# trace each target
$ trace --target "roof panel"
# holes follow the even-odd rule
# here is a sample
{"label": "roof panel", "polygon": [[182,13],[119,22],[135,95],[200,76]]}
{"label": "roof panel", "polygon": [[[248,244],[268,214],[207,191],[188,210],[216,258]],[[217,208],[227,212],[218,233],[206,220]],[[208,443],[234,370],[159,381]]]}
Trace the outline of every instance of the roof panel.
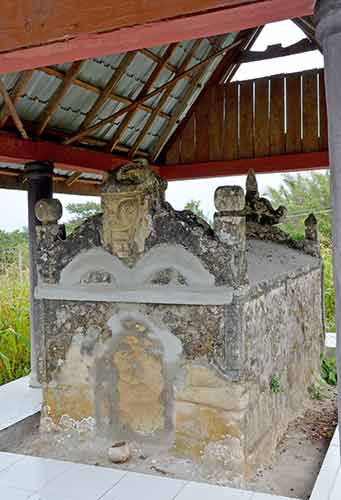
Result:
{"label": "roof panel", "polygon": [[[100,96],[100,94],[117,69],[125,54],[115,54],[108,56],[95,58],[85,62],[78,76],[77,84],[73,84],[57,107],[50,120],[48,127],[55,128],[71,133],[80,128],[86,115]],[[26,121],[35,121],[46,106],[58,87],[62,84],[63,80],[45,72],[36,70],[23,95],[16,104],[20,116]],[[156,61],[141,52],[137,52],[135,56],[116,85],[112,92],[131,101],[135,100],[141,92],[157,63]],[[214,47],[217,51],[222,46],[231,44],[236,35],[226,35],[209,39],[202,39],[194,55],[188,63],[188,67],[193,66],[207,57]],[[129,147],[133,144],[151,114],[142,109],[137,109],[119,142]],[[171,114],[175,112],[184,96],[188,91],[190,83],[187,79],[182,79],[175,84],[161,111]],[[158,115],[153,122],[141,145],[141,149],[151,151],[156,142],[165,129],[169,121]],[[92,125],[112,115],[128,105],[108,97],[101,107]],[[193,46],[194,40],[181,42],[170,57],[169,61],[175,68],[179,68]],[[113,137],[125,115],[120,115],[113,123],[109,123],[89,134],[98,139],[109,140]],[[174,72],[165,67],[151,89],[157,88],[174,79]],[[3,76],[7,90],[12,90],[20,74],[14,73]],[[207,65],[203,75],[202,82],[207,82],[220,59],[215,62]],[[155,109],[163,93],[159,93],[144,103]],[[167,45],[149,49],[155,56],[162,57],[167,49]],[[65,74],[71,66],[72,62],[53,66],[59,71]],[[196,96],[200,93],[200,89],[196,89],[192,97],[182,113],[185,114]],[[98,91],[91,91],[91,87],[97,87]]]}

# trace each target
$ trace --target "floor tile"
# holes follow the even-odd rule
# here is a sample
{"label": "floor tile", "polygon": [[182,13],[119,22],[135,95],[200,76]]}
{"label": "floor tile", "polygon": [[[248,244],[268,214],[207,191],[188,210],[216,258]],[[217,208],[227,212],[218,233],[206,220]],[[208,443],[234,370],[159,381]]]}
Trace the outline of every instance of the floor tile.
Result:
{"label": "floor tile", "polygon": [[333,486],[331,492],[330,496],[330,500],[340,500],[341,496],[341,469],[340,467]]}
{"label": "floor tile", "polygon": [[299,499],[295,499],[281,496],[273,495],[262,493],[254,493],[252,497],[252,500],[297,500]]}
{"label": "floor tile", "polygon": [[0,387],[0,430],[5,429],[26,418],[40,411],[42,402],[42,390],[40,389],[29,387],[29,377],[23,377],[12,382],[5,384]]}
{"label": "floor tile", "polygon": [[3,500],[27,500],[30,496],[32,494],[28,492],[23,490],[20,490],[3,486],[0,485],[0,499]]}
{"label": "floor tile", "polygon": [[0,471],[6,469],[15,463],[24,458],[24,456],[10,453],[0,452]]}
{"label": "floor tile", "polygon": [[176,498],[176,500],[252,500],[253,492],[239,490],[225,487],[220,487],[203,483],[189,482],[184,488]]}
{"label": "floor tile", "polygon": [[8,468],[0,472],[0,486],[17,487],[34,492],[43,487],[47,483],[61,474],[68,468],[70,468],[70,464],[64,462],[34,457],[26,457],[15,463]]}
{"label": "floor tile", "polygon": [[144,474],[129,472],[114,488],[101,498],[101,500],[136,500],[138,497],[138,500],[173,500],[176,496],[186,484],[186,481],[172,479]]}
{"label": "floor tile", "polygon": [[127,473],[126,471],[114,470],[114,469],[83,465],[77,464],[73,464],[66,472],[50,482],[38,492],[43,500],[64,500],[64,498],[68,500],[97,500],[114,487],[116,483],[124,477]]}

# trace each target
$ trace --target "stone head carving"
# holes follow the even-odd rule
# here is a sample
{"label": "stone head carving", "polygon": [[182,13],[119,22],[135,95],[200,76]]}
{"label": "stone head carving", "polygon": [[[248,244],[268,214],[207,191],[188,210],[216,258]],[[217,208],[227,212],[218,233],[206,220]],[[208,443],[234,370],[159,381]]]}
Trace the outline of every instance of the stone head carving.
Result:
{"label": "stone head carving", "polygon": [[103,239],[105,247],[114,254],[132,264],[143,253],[145,241],[151,231],[151,212],[163,203],[167,183],[158,176],[142,161],[126,164],[110,173],[107,180],[102,189],[103,229]]}

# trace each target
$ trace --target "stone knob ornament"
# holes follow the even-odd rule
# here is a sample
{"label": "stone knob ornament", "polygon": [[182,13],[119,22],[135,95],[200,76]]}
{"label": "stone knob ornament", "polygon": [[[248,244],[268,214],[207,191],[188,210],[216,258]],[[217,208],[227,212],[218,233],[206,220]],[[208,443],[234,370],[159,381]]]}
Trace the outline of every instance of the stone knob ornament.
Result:
{"label": "stone knob ornament", "polygon": [[38,220],[44,225],[53,224],[57,224],[58,221],[62,216],[63,211],[61,202],[57,199],[41,199],[36,203],[35,208],[35,214]]}

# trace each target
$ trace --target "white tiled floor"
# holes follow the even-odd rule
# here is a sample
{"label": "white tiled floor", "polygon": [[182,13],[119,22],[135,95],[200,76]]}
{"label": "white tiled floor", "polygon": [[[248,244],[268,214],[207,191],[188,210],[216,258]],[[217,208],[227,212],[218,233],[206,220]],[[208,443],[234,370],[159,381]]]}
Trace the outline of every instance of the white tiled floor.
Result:
{"label": "white tiled floor", "polygon": [[[190,482],[99,467],[78,464],[0,452],[0,500],[175,500],[290,500],[282,497],[221,487],[200,483]],[[0,431],[40,411],[41,407],[41,390],[31,389],[28,384],[30,380],[26,377],[0,387]],[[338,430],[334,436],[312,493],[311,500],[341,500],[341,472]]]}
{"label": "white tiled floor", "polygon": [[5,429],[28,417],[35,414],[40,411],[42,402],[42,391],[39,389],[34,389],[29,387],[29,377],[23,377],[0,387],[0,430]]}
{"label": "white tiled floor", "polygon": [[0,452],[0,500],[175,500],[290,500],[285,498],[199,483],[191,482],[100,467],[84,465],[34,457],[9,454]]}
{"label": "white tiled floor", "polygon": [[332,440],[319,474],[314,487],[310,500],[341,500],[341,475],[340,458],[339,435],[338,428],[337,428]]}
{"label": "white tiled floor", "polygon": [[89,465],[74,464],[67,462],[0,452],[0,500],[175,500],[289,500],[282,497],[275,497],[261,493],[256,493],[206,484],[167,478]]}

